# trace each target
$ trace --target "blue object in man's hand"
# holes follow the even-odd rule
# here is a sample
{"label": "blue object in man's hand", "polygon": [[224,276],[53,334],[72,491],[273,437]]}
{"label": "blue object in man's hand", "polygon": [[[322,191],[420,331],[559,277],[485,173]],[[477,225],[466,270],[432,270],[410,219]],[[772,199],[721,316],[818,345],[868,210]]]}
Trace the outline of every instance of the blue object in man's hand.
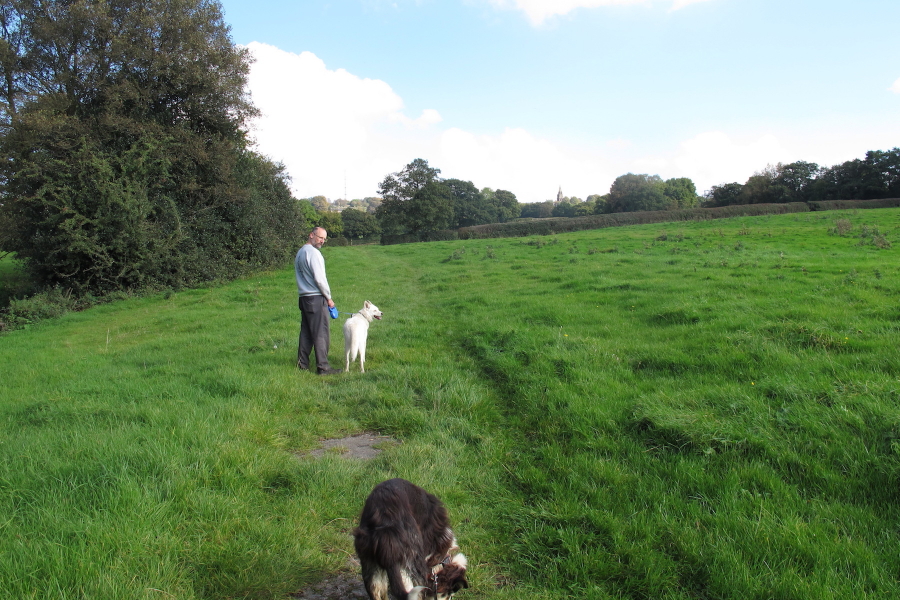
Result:
{"label": "blue object in man's hand", "polygon": [[339,314],[338,310],[337,310],[336,306],[329,308],[329,312],[332,319],[337,319]]}

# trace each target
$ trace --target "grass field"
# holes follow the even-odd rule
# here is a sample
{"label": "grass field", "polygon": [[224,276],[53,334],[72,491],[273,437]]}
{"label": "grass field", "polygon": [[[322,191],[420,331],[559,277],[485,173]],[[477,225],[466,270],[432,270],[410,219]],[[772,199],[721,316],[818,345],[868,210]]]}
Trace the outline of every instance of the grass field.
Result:
{"label": "grass field", "polygon": [[[290,268],[217,287],[104,305],[0,337],[0,587],[9,598],[287,598],[305,585],[346,568],[354,522],[371,487],[387,477],[404,476],[443,497],[470,565],[470,587],[459,598],[728,598],[900,598],[900,209],[761,217],[598,230],[550,237],[324,249],[338,309],[352,312],[371,299],[386,315],[371,327],[366,372],[322,378],[294,369],[298,316]],[[368,430],[400,440],[371,462],[304,456],[319,440]],[[343,366],[340,319],[332,329],[332,365]]]}

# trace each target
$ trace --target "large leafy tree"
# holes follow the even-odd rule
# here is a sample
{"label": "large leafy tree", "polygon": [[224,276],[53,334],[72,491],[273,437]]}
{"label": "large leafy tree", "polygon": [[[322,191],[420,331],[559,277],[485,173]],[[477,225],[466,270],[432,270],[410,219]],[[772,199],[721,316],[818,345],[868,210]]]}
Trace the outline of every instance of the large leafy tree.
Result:
{"label": "large leafy tree", "polygon": [[412,199],[404,204],[404,225],[413,233],[442,230],[451,227],[453,223],[453,196],[448,187],[443,182],[433,181],[426,184],[416,192]]}
{"label": "large leafy tree", "polygon": [[439,178],[440,170],[429,166],[425,159],[415,159],[399,172],[389,174],[378,188],[383,200],[376,211],[376,215],[385,233],[414,233],[445,229],[453,224],[454,214],[454,201],[452,191]]}
{"label": "large leafy tree", "polygon": [[471,182],[457,179],[446,179],[443,183],[448,187],[453,198],[454,212],[454,227],[466,227],[481,224],[494,222],[495,213],[484,194]]}
{"label": "large leafy tree", "polygon": [[495,221],[502,223],[519,217],[521,212],[521,206],[513,192],[506,190],[498,189],[493,194],[490,204],[493,208],[495,215]]}
{"label": "large leafy tree", "polygon": [[811,199],[812,185],[822,170],[818,164],[805,161],[797,161],[792,163],[784,164],[779,163],[776,167],[776,174],[773,182],[785,191],[785,199],[789,202],[799,202]]}
{"label": "large leafy tree", "polygon": [[380,185],[379,190],[383,200],[382,205],[389,202],[403,202],[411,199],[427,184],[435,181],[439,181],[440,169],[430,167],[427,160],[418,158],[405,166],[401,171],[387,175]]}
{"label": "large leafy tree", "polygon": [[723,206],[736,205],[741,203],[742,184],[735,182],[712,186],[704,195],[705,200],[703,202],[703,207],[719,207]]}
{"label": "large leafy tree", "polygon": [[0,221],[10,224],[4,249],[15,251],[43,283],[100,292],[152,284],[183,285],[212,278],[232,276],[245,269],[280,261],[294,244],[301,221],[287,187],[283,168],[248,150],[244,122],[256,112],[244,88],[250,60],[247,51],[234,46],[217,1],[206,0],[4,0],[0,13]]}
{"label": "large leafy tree", "polygon": [[616,178],[610,189],[607,205],[608,212],[627,212],[642,211],[665,210],[672,207],[672,200],[665,195],[665,183],[658,175],[636,174],[629,173]]}
{"label": "large leafy tree", "polygon": [[684,177],[680,178],[672,178],[665,181],[663,191],[664,195],[670,200],[668,208],[693,208],[698,204],[699,200],[694,182],[689,178]]}
{"label": "large leafy tree", "polygon": [[353,208],[347,208],[340,213],[343,221],[344,236],[351,239],[360,239],[380,234],[381,228],[376,218],[372,214]]}

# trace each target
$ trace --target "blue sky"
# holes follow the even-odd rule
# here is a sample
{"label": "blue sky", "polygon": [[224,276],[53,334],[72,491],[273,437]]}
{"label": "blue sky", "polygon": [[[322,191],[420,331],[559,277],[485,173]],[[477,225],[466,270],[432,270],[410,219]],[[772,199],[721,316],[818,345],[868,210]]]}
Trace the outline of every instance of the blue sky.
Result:
{"label": "blue sky", "polygon": [[382,178],[416,158],[425,158],[445,176],[474,181],[476,186],[510,190],[525,202],[553,199],[559,186],[570,197],[607,193],[614,178],[628,172],[692,178],[701,192],[716,184],[745,180],[768,164],[806,160],[827,166],[863,156],[866,151],[900,146],[900,2],[893,0],[530,0],[222,0],[223,9],[235,42],[248,47],[256,58],[249,81],[254,100],[263,114],[252,130],[261,152],[286,164],[297,197],[359,198],[375,195]]}

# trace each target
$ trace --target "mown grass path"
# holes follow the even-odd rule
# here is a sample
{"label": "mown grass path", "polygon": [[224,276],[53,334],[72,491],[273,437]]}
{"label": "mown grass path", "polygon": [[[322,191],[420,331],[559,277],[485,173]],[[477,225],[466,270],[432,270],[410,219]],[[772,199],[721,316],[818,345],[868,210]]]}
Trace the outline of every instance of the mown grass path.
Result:
{"label": "mown grass path", "polygon": [[[329,275],[339,309],[350,313],[371,299],[386,315],[371,327],[367,372],[324,378],[294,370],[298,318],[292,272],[286,269],[214,288],[107,305],[0,337],[0,589],[17,598],[280,598],[345,567],[352,547],[348,533],[371,486],[387,477],[405,476],[444,498],[473,569],[468,598],[876,598],[900,596],[897,493],[900,470],[900,210],[810,214],[611,229],[539,238],[325,249]],[[304,456],[319,440],[372,429],[401,440],[369,463]],[[332,364],[343,367],[342,318],[332,326]],[[829,233],[840,218],[853,225],[841,235]],[[894,244],[874,246],[875,234]]]}

